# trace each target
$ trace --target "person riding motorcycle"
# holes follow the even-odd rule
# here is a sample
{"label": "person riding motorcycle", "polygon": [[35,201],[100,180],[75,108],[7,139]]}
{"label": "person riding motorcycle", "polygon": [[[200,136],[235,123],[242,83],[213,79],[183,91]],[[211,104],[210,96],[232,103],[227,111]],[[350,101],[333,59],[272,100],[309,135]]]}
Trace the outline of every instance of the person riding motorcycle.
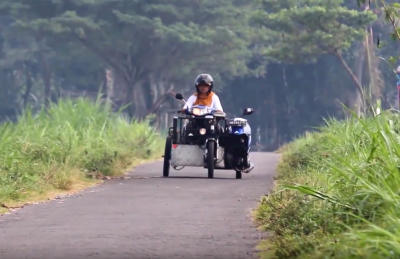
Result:
{"label": "person riding motorcycle", "polygon": [[203,105],[210,109],[222,114],[223,110],[219,97],[212,91],[214,82],[212,77],[208,74],[201,74],[197,76],[195,81],[196,93],[190,96],[182,110],[190,108],[194,105]]}
{"label": "person riding motorcycle", "polygon": [[[181,111],[183,112],[188,109],[192,108],[193,105],[203,105],[212,110],[216,113],[223,113],[223,109],[219,97],[212,91],[214,84],[214,80],[210,74],[201,74],[196,77],[195,82],[196,93],[190,96],[186,103]],[[255,167],[251,162],[250,156],[248,155],[248,159],[247,168],[244,173],[248,173]],[[223,128],[219,127],[221,129]]]}

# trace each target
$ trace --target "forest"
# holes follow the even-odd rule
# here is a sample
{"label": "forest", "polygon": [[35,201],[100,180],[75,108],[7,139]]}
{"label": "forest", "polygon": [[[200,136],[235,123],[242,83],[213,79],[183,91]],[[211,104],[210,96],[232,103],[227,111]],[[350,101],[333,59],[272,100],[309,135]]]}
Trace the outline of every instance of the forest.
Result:
{"label": "forest", "polygon": [[[330,93],[322,95],[328,102],[316,105],[309,113],[315,115],[313,123],[324,113],[328,111],[335,115],[327,117],[324,124],[315,131],[308,131],[278,149],[282,156],[277,168],[276,183],[271,193],[262,197],[255,215],[256,221],[261,229],[269,233],[268,237],[259,244],[260,258],[267,259],[311,259],[338,258],[342,259],[371,258],[394,259],[400,256],[400,241],[399,237],[400,221],[398,190],[400,181],[398,172],[400,155],[399,133],[400,118],[395,86],[397,80],[397,91],[400,91],[400,66],[398,66],[400,41],[399,10],[400,4],[381,0],[372,2],[376,8],[371,5],[371,1],[359,0],[360,10],[352,15],[353,19],[362,12],[366,15],[358,18],[358,25],[363,24],[364,35],[360,38],[355,37],[341,48],[337,47],[320,54],[315,63],[307,64],[313,66],[329,59],[330,69],[322,84],[312,83],[314,91],[329,86]],[[335,45],[346,41],[353,33],[346,31],[341,37],[333,36],[334,29],[330,28],[330,35],[323,34],[320,30],[326,25],[320,20],[312,24],[319,29],[314,32],[302,21],[301,28],[309,31],[296,54],[302,54],[310,39],[320,35],[321,39],[306,52],[308,56],[317,49],[328,49],[325,42],[335,39]],[[290,15],[304,8],[298,8],[279,9],[281,13],[289,14],[282,18],[286,24],[299,21],[298,16]],[[332,25],[332,19],[326,18],[331,9],[304,7],[308,12],[321,10],[308,15],[309,20],[317,13]],[[290,51],[285,42],[272,51],[285,57]],[[338,107],[321,110],[328,103],[333,104],[332,99],[340,100],[343,114]],[[275,26],[274,19],[276,13],[262,14],[268,18],[268,26]],[[353,20],[346,16],[345,23],[335,27],[343,29]],[[304,117],[299,117],[291,121],[302,121]],[[284,46],[285,52],[283,56],[280,46]],[[320,71],[320,67],[314,67],[312,71]],[[291,27],[280,27],[284,32]],[[316,95],[309,93],[308,98]],[[353,6],[346,6],[348,11]],[[381,43],[386,36],[386,43]],[[335,88],[330,83],[340,86]],[[341,13],[338,17],[345,17]]]}
{"label": "forest", "polygon": [[215,81],[215,89],[228,116],[240,116],[243,109],[250,107],[256,111],[249,118],[254,140],[252,150],[282,152],[281,160],[277,168],[276,185],[268,195],[262,196],[253,216],[259,227],[270,234],[258,247],[261,258],[325,259],[400,258],[399,164],[400,158],[398,102],[396,83],[400,86],[400,71],[396,76],[400,50],[399,4],[394,0],[252,0],[39,0],[0,0],[0,214],[33,201],[51,199],[53,194],[77,192],[110,177],[123,177],[124,171],[151,159],[160,158],[165,140],[163,135],[180,105],[174,98],[176,92],[187,97],[195,92],[194,81],[199,73],[210,73]]}
{"label": "forest", "polygon": [[396,105],[396,76],[392,71],[397,65],[394,55],[398,50],[398,43],[390,38],[393,29],[382,8],[373,3],[360,5],[355,1],[329,0],[263,0],[250,2],[242,0],[197,0],[193,1],[169,0],[134,1],[130,0],[44,0],[40,1],[18,0],[2,0],[0,6],[0,76],[2,84],[0,90],[0,121],[13,121],[28,108],[37,111],[66,97],[76,98],[84,96],[95,100],[100,92],[102,99],[109,102],[115,111],[122,109],[129,117],[139,119],[152,118],[152,123],[161,130],[169,126],[172,116],[180,104],[172,98],[173,93],[181,92],[186,97],[194,92],[194,80],[199,73],[209,73],[214,77],[216,93],[221,97],[224,108],[230,116],[240,115],[242,108],[251,107],[256,111],[250,120],[255,140],[255,150],[275,150],[283,144],[304,133],[324,124],[324,119],[331,117],[344,118],[343,104],[360,114],[365,111],[365,102],[380,102],[385,109]]}

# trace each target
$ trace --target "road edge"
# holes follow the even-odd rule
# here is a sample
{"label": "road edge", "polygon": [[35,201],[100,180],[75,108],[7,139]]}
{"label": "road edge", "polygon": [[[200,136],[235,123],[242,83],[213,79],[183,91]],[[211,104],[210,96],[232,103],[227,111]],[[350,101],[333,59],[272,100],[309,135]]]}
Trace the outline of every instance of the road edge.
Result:
{"label": "road edge", "polygon": [[68,191],[56,190],[50,190],[40,195],[34,196],[26,201],[18,203],[12,206],[9,206],[4,203],[0,203],[0,217],[4,215],[10,214],[14,212],[22,209],[27,206],[39,204],[52,201],[63,198],[65,198],[76,195],[80,193],[89,189],[97,187],[105,183],[106,181],[116,179],[125,179],[125,176],[133,173],[136,169],[139,166],[156,162],[163,160],[159,158],[150,158],[148,159],[142,159],[134,160],[131,165],[130,164],[131,169],[123,170],[124,171],[121,175],[112,177],[106,176],[99,179],[88,179],[82,180],[77,182],[72,189]]}

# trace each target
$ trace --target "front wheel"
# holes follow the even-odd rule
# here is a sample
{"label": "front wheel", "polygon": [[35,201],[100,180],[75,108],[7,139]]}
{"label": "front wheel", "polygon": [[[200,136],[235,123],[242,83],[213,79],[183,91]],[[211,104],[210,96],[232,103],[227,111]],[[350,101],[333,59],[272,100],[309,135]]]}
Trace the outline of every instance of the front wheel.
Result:
{"label": "front wheel", "polygon": [[242,179],[242,172],[240,171],[236,171],[236,179]]}
{"label": "front wheel", "polygon": [[169,177],[170,167],[171,152],[172,148],[172,142],[171,137],[168,136],[166,139],[164,155],[163,172],[163,177]]}
{"label": "front wheel", "polygon": [[213,178],[214,176],[214,167],[215,163],[214,156],[215,145],[214,141],[208,141],[207,146],[207,162],[208,174],[208,178]]}

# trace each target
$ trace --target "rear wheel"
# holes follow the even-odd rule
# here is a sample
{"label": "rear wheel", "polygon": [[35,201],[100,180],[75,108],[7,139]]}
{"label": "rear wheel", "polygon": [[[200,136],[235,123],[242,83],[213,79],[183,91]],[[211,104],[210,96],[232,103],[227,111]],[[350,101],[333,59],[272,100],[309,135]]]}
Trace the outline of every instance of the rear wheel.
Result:
{"label": "rear wheel", "polygon": [[242,172],[240,171],[236,171],[236,179],[242,179]]}
{"label": "rear wheel", "polygon": [[214,158],[215,142],[213,141],[208,141],[207,146],[207,162],[208,174],[208,178],[213,178],[214,176],[214,168],[215,162]]}
{"label": "rear wheel", "polygon": [[171,137],[168,136],[166,139],[164,155],[163,172],[163,177],[169,177],[170,165],[171,154],[172,146],[172,142]]}

